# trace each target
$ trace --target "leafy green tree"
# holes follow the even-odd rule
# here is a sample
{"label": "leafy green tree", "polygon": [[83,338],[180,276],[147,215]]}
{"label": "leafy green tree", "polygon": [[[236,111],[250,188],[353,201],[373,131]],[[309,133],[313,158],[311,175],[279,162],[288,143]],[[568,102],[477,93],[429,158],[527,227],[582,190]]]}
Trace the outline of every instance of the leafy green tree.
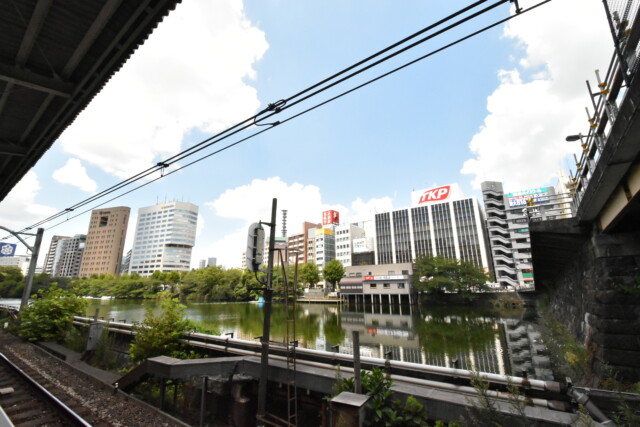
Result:
{"label": "leafy green tree", "polygon": [[323,277],[326,280],[332,285],[332,289],[335,290],[336,286],[339,282],[345,275],[345,271],[344,267],[340,261],[336,259],[333,259],[326,263],[322,271]]}
{"label": "leafy green tree", "polygon": [[162,313],[158,315],[154,314],[153,307],[148,307],[144,320],[141,324],[134,326],[135,338],[130,347],[130,355],[133,362],[138,363],[152,357],[163,355],[175,357],[179,357],[184,350],[178,341],[184,333],[193,327],[192,323],[184,317],[185,306],[179,303],[177,299],[165,298],[162,304]]}
{"label": "leafy green tree", "polygon": [[302,266],[299,273],[302,284],[303,283],[309,284],[311,287],[315,287],[315,286],[320,280],[320,275],[318,267],[314,262],[310,262],[303,265]]}
{"label": "leafy green tree", "polygon": [[18,298],[21,296],[24,284],[24,277],[20,268],[16,267],[0,267],[0,297],[5,298]]}
{"label": "leafy green tree", "polygon": [[425,256],[415,260],[416,268],[414,272],[413,284],[418,290],[430,293],[441,293],[448,292],[452,293],[469,294],[475,291],[485,290],[488,277],[481,267],[479,267],[472,263],[439,256],[434,257],[430,256]]}
{"label": "leafy green tree", "polygon": [[86,308],[87,302],[68,291],[62,290],[55,283],[47,290],[41,290],[33,297],[33,302],[20,313],[20,319],[19,334],[30,341],[51,341],[62,342],[67,332],[72,326],[73,316],[84,313]]}

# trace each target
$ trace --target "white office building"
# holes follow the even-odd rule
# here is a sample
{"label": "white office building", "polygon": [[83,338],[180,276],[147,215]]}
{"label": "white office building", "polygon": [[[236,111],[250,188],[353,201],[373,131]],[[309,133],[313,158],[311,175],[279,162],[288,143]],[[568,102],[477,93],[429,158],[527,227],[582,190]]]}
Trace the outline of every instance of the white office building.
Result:
{"label": "white office building", "polygon": [[366,242],[361,242],[360,239],[365,239],[365,230],[362,228],[354,224],[343,224],[335,227],[335,247],[336,259],[340,261],[344,267],[348,267],[352,265],[352,255],[354,252],[356,241],[359,246],[366,245]]}
{"label": "white office building", "polygon": [[31,255],[16,255],[9,257],[0,257],[0,267],[16,267],[21,269],[23,275],[25,276],[27,275],[31,259]]}
{"label": "white office building", "polygon": [[195,244],[195,238],[198,214],[198,207],[194,204],[182,202],[167,202],[139,209],[130,264],[129,273],[137,273],[143,276],[149,276],[155,271],[169,272],[174,271],[190,271],[192,249]]}
{"label": "white office building", "polygon": [[375,230],[376,264],[387,264],[408,263],[422,256],[441,256],[469,262],[481,267],[488,273],[490,266],[484,228],[484,219],[476,198],[465,198],[456,183],[440,187],[412,192],[412,207],[375,215]]}

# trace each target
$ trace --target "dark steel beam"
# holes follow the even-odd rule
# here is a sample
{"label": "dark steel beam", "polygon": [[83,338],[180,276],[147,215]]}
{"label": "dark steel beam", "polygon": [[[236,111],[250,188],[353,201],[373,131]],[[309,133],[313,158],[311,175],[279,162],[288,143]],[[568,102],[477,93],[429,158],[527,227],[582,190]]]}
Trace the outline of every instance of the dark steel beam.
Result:
{"label": "dark steel beam", "polygon": [[14,84],[62,97],[69,98],[73,92],[74,88],[72,84],[64,82],[59,79],[50,77],[22,68],[2,62],[0,62],[0,79]]}
{"label": "dark steel beam", "polygon": [[61,74],[63,78],[69,77],[77,67],[97,38],[100,35],[107,24],[122,2],[122,0],[109,0],[102,8],[90,28],[85,34],[83,38],[66,64]]}
{"label": "dark steel beam", "polygon": [[0,154],[8,155],[13,156],[25,156],[27,153],[27,147],[17,144],[12,143],[0,142]]}
{"label": "dark steel beam", "polygon": [[39,34],[43,24],[52,4],[54,0],[39,0],[35,7],[34,11],[29,22],[18,53],[16,57],[16,62],[18,66],[24,66],[27,60],[30,55],[36,40]]}
{"label": "dark steel beam", "polygon": [[[16,64],[20,67],[24,66],[32,50],[53,1],[54,0],[40,0],[37,4],[32,15],[24,36],[18,53],[16,57]],[[1,117],[6,103],[14,88],[14,83],[10,82],[6,85],[5,89],[0,97],[0,115]]]}

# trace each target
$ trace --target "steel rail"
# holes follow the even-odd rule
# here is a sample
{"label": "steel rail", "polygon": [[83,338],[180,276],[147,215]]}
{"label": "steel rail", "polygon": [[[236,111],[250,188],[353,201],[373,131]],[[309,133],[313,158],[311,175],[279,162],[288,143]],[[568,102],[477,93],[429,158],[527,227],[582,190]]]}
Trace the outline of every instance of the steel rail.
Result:
{"label": "steel rail", "polygon": [[63,416],[74,425],[87,427],[91,427],[91,424],[87,422],[70,408],[35,380],[11,361],[2,353],[0,353],[0,360],[2,361],[8,366],[26,382],[37,392],[41,395],[57,410],[62,413]]}

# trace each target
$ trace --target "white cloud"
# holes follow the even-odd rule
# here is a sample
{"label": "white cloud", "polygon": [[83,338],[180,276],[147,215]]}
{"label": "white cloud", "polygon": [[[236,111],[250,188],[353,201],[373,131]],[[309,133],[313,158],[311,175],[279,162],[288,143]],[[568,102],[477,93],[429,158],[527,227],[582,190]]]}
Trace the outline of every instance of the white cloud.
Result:
{"label": "white cloud", "polygon": [[53,172],[53,178],[60,183],[71,185],[80,189],[83,191],[91,193],[95,193],[98,187],[96,182],[88,176],[86,169],[82,164],[80,160],[75,158],[70,158],[63,167]]}
{"label": "white cloud", "polygon": [[[586,79],[595,80],[594,69],[607,67],[613,53],[611,40],[601,2],[596,0],[558,0],[543,6],[535,11],[514,19],[505,27],[504,36],[515,40],[524,50],[525,54],[519,61],[520,68],[499,71],[500,86],[488,97],[487,106],[488,113],[483,125],[473,137],[469,145],[474,157],[464,163],[461,172],[473,176],[473,186],[478,189],[481,182],[487,180],[504,181],[506,189],[522,189],[548,183],[562,166],[562,161],[568,153],[577,151],[578,146],[564,141],[565,136],[580,132],[585,133],[589,130],[584,107],[591,105],[585,83]],[[521,1],[523,7],[530,3]]]}
{"label": "white cloud", "polygon": [[271,216],[272,198],[278,198],[276,235],[282,235],[282,209],[287,209],[287,223],[288,235],[301,233],[303,221],[320,223],[322,211],[332,209],[341,213],[341,224],[371,219],[376,212],[391,210],[391,198],[372,199],[366,202],[359,198],[352,202],[350,208],[340,204],[330,204],[323,202],[320,188],[314,185],[305,185],[298,183],[288,184],[276,176],[264,180],[254,179],[249,184],[226,190],[222,195],[215,200],[206,204],[219,218],[238,220],[243,224],[237,228],[229,229],[223,237],[211,243],[207,243],[205,233],[200,236],[194,251],[192,262],[211,256],[218,257],[218,264],[228,267],[240,267],[242,253],[245,249],[248,225],[259,220],[269,222]]}
{"label": "white cloud", "polygon": [[351,207],[351,214],[349,215],[348,222],[351,223],[359,222],[373,219],[376,213],[388,212],[393,210],[392,201],[391,197],[384,197],[382,198],[373,198],[366,202],[359,198],[352,202]]}
{"label": "white cloud", "polygon": [[247,84],[247,79],[255,79],[256,74],[252,67],[268,48],[264,33],[252,25],[244,14],[242,1],[228,0],[212,2],[205,0],[191,0],[181,4],[170,14],[145,43],[61,137],[62,148],[67,152],[121,178],[127,177],[178,151],[186,133],[195,128],[208,133],[213,133],[254,112],[259,106],[256,90]]}
{"label": "white cloud", "polygon": [[[37,175],[33,171],[29,171],[11,191],[2,202],[0,210],[0,225],[16,231],[54,214],[57,213],[57,209],[45,205],[37,204],[35,200],[37,195],[41,188]],[[1,229],[0,232],[5,233]]]}

